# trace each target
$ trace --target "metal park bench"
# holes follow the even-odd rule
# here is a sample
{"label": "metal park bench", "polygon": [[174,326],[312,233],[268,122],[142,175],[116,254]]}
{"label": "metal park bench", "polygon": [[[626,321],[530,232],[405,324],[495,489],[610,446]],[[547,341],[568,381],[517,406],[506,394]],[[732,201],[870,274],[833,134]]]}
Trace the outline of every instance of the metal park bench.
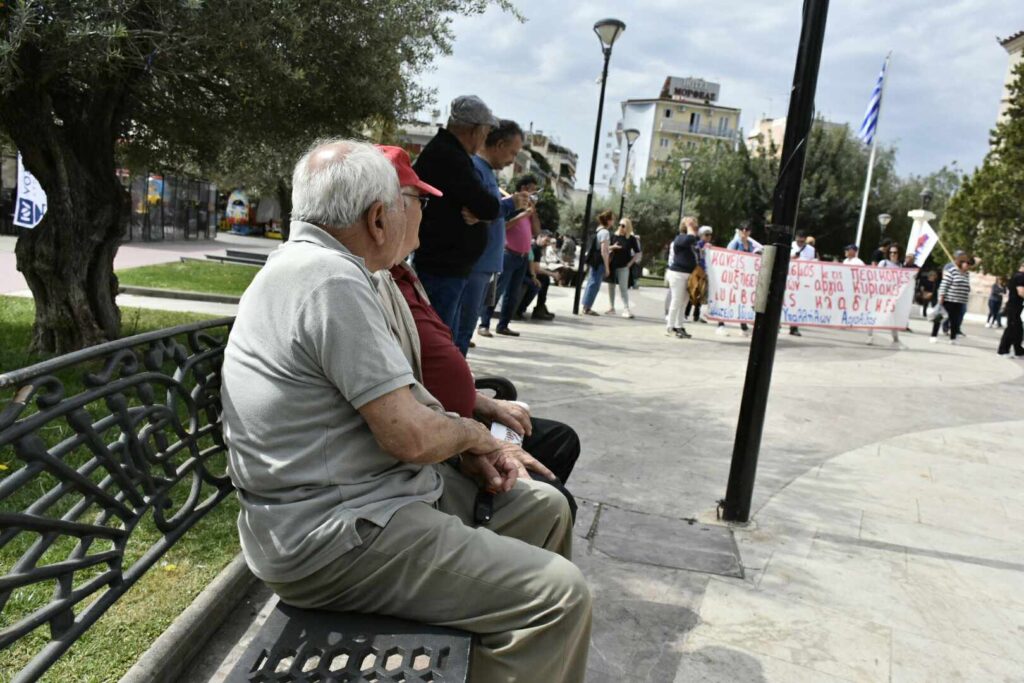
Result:
{"label": "metal park bench", "polygon": [[[17,682],[37,680],[190,529],[234,490],[226,471],[226,451],[221,429],[220,371],[224,348],[233,319],[227,318],[152,332],[93,347],[0,375],[0,462],[10,463],[0,483],[0,651],[17,644],[30,649],[30,658],[12,678]],[[473,638],[466,632],[374,615],[306,610],[280,605],[258,632],[229,678],[234,681],[466,681]],[[515,398],[515,388],[506,380],[494,377],[477,383],[504,398]]]}

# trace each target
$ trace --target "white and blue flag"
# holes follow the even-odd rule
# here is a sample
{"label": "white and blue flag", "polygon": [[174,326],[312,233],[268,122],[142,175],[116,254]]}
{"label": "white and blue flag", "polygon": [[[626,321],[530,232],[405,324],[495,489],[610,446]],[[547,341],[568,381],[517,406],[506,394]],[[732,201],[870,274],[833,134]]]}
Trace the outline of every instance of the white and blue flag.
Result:
{"label": "white and blue flag", "polygon": [[880,110],[883,87],[888,61],[888,57],[882,67],[871,95],[864,117],[856,136],[869,146],[873,141],[877,126]]}
{"label": "white and blue flag", "polygon": [[17,194],[13,221],[14,225],[26,228],[35,228],[41,220],[47,211],[47,198],[44,190],[37,180],[24,166],[19,152],[17,158]]}

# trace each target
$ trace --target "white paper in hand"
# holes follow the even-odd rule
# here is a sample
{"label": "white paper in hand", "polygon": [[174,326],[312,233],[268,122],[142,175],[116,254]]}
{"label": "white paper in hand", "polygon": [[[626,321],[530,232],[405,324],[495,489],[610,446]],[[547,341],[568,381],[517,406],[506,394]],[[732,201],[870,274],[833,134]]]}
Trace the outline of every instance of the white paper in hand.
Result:
{"label": "white paper in hand", "polygon": [[493,422],[491,426],[491,434],[500,441],[510,442],[520,446],[523,440],[521,436],[509,427],[497,422]]}

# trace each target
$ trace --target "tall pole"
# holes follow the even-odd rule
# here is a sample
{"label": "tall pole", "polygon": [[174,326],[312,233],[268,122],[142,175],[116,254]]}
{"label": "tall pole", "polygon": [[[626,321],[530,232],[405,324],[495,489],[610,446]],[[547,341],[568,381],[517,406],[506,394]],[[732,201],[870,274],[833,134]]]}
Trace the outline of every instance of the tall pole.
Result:
{"label": "tall pole", "polygon": [[812,122],[815,92],[827,16],[828,0],[805,0],[799,49],[796,62],[782,153],[782,162],[773,198],[772,223],[769,227],[769,243],[764,249],[755,300],[755,322],[738,421],[726,496],[721,503],[725,521],[748,522],[779,329],[789,263],[790,245],[795,227],[808,138]]}
{"label": "tall pole", "polygon": [[611,51],[611,47],[603,47],[604,61],[602,74],[597,121],[595,129],[593,151],[589,176],[588,191],[583,221],[580,262],[577,270],[573,308],[573,314],[579,314],[582,281],[589,243],[588,238],[588,232],[591,219],[597,158],[599,151],[600,135],[608,70]]}
{"label": "tall pole", "polygon": [[867,175],[862,200],[855,243],[857,245],[859,253],[866,216],[867,207],[876,153],[877,139],[877,130],[880,119],[881,111],[885,88],[888,78],[888,66],[891,56],[891,51],[887,55],[883,68],[884,75],[879,93],[878,110],[875,123],[875,131],[872,135],[872,141],[869,156]]}
{"label": "tall pole", "polygon": [[620,205],[618,215],[621,220],[624,212],[624,205],[629,169],[629,160],[632,144],[627,142],[627,152],[625,160],[623,179],[622,192],[620,199]]}
{"label": "tall pole", "polygon": [[676,228],[681,225],[684,211],[685,199],[686,182],[688,171],[683,170],[681,184],[681,195],[678,213],[678,218],[676,224]]}

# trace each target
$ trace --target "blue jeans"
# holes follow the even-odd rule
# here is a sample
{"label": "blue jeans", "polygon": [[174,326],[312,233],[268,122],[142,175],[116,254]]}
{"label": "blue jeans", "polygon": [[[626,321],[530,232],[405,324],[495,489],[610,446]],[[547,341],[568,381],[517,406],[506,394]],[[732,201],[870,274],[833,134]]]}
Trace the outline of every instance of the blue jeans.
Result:
{"label": "blue jeans", "polygon": [[604,264],[602,263],[597,266],[591,266],[589,272],[588,278],[583,298],[583,309],[588,310],[592,309],[600,290],[602,281],[605,275],[605,271]]}
{"label": "blue jeans", "polygon": [[471,272],[463,296],[458,321],[458,328],[455,333],[455,344],[465,357],[478,320],[482,312],[484,299],[489,282],[494,273],[485,273]]}
{"label": "blue jeans", "polygon": [[[503,270],[497,282],[496,300],[501,299],[501,311],[497,329],[503,329],[507,328],[517,308],[521,283],[528,269],[528,259],[526,255],[518,255],[512,252],[506,251],[504,255]],[[491,319],[496,307],[489,307],[481,314],[481,327],[489,328]]]}
{"label": "blue jeans", "polygon": [[439,276],[423,273],[418,276],[430,300],[431,304],[443,322],[452,330],[456,329],[459,312],[468,280],[468,277],[459,277]]}

